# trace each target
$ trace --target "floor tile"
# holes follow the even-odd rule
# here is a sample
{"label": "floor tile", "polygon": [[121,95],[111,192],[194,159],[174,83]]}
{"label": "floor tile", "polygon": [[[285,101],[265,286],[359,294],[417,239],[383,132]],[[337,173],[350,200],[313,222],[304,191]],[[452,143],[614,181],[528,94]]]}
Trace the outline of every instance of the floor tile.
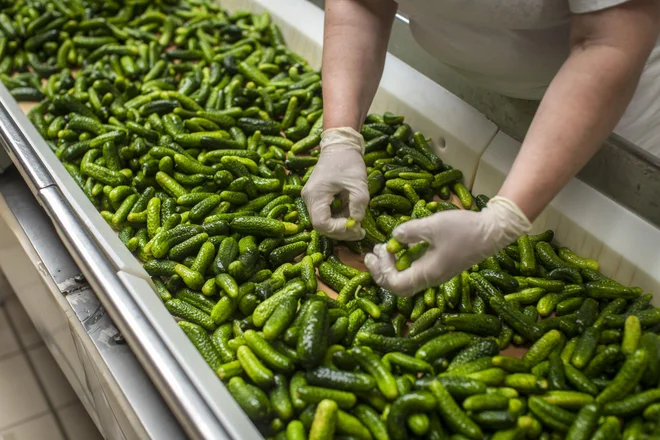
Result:
{"label": "floor tile", "polygon": [[81,403],[77,403],[60,409],[56,412],[68,440],[104,440]]}
{"label": "floor tile", "polygon": [[58,408],[76,402],[78,399],[75,393],[46,346],[41,345],[28,351],[28,355],[39,379],[53,408]]}
{"label": "floor tile", "polygon": [[0,440],[65,440],[59,428],[53,415],[49,413],[45,415],[5,430],[0,430]]}
{"label": "floor tile", "polygon": [[5,310],[3,307],[0,307],[0,358],[13,353],[20,351],[20,347],[12,329]]}
{"label": "floor tile", "polygon": [[0,428],[15,424],[44,412],[48,410],[47,402],[29,365],[24,354],[17,355],[4,359],[0,363],[0,409]]}
{"label": "floor tile", "polygon": [[0,270],[0,307],[3,301],[13,296],[14,296],[14,292],[7,280],[3,272]]}
{"label": "floor tile", "polygon": [[15,296],[7,299],[4,307],[23,347],[27,349],[40,343],[42,340],[33,324],[17,297]]}

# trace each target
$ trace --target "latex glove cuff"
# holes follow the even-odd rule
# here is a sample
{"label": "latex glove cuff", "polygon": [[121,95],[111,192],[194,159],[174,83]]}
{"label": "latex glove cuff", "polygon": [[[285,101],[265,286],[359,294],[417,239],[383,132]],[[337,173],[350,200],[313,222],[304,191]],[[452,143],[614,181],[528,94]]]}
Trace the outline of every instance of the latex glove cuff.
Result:
{"label": "latex glove cuff", "polygon": [[483,212],[491,217],[492,221],[486,224],[492,226],[490,239],[503,246],[518,239],[521,236],[529,232],[532,226],[530,221],[515,203],[507,198],[499,196],[491,198]]}
{"label": "latex glove cuff", "polygon": [[320,148],[322,152],[326,149],[331,150],[338,148],[346,148],[348,147],[356,150],[363,156],[365,152],[365,145],[364,140],[361,134],[352,128],[348,127],[342,127],[340,128],[333,128],[325,130],[321,135]]}

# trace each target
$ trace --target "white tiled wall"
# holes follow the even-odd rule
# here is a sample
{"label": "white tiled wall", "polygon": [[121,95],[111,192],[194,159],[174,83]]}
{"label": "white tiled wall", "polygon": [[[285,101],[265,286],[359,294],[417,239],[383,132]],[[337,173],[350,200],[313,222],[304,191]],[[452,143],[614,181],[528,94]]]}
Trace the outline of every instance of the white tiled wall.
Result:
{"label": "white tiled wall", "polygon": [[100,434],[44,344],[25,311],[0,272],[0,440],[102,440]]}

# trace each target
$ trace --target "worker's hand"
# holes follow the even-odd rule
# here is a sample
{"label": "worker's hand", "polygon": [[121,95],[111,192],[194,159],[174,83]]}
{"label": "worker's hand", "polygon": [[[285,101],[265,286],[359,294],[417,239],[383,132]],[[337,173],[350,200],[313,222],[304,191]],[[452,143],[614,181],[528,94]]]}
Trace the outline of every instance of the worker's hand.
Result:
{"label": "worker's hand", "polygon": [[[310,178],[306,183],[302,191],[302,196],[308,208],[314,228],[321,234],[334,239],[346,241],[354,241],[361,240],[365,234],[359,223],[364,218],[366,208],[369,202],[366,167],[362,156],[364,152],[364,141],[361,135],[351,128],[336,128],[323,131],[320,145],[321,151],[318,162]],[[331,210],[331,204],[337,194],[341,199],[343,208],[341,213],[333,217]],[[349,214],[358,224],[348,230],[345,225]]]}
{"label": "worker's hand", "polygon": [[401,243],[412,244],[426,241],[430,245],[426,253],[406,270],[398,271],[395,266],[395,255],[389,254],[384,244],[377,245],[374,249],[374,253],[366,256],[365,263],[375,282],[400,296],[410,296],[430,287],[437,286],[469,267],[482,261],[516,240],[520,236],[528,232],[531,226],[529,220],[512,201],[502,197],[494,197],[482,211],[456,210],[441,212],[425,218],[409,221],[397,227],[393,232],[393,237]]}

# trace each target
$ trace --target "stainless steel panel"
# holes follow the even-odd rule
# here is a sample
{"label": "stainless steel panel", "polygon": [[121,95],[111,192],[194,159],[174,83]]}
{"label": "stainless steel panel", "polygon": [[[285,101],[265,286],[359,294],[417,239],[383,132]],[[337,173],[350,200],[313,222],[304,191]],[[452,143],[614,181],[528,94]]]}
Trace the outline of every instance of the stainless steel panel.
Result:
{"label": "stainless steel panel", "polygon": [[43,262],[45,271],[52,276],[54,282],[64,289],[63,283],[76,277],[81,273],[77,266],[58,238],[51,222],[37,202],[16,169],[10,169],[0,177],[0,190],[9,208],[14,214],[19,224],[30,240],[41,261]]}
{"label": "stainless steel panel", "polygon": [[[129,342],[138,358],[160,390],[188,434],[194,438],[205,438],[224,439],[229,437],[217,418],[210,410],[188,377],[174,359],[155,329],[144,317],[132,297],[127,291],[106,259],[103,252],[81,226],[67,202],[56,187],[49,187],[39,192],[39,198],[53,221],[60,236],[71,253],[95,292],[110,292],[99,298],[113,319],[124,330],[123,334]],[[168,425],[172,421],[162,420],[160,426],[150,425],[161,434],[173,432]],[[132,388],[140,391],[140,381],[135,381]],[[151,439],[164,437],[150,433]],[[77,257],[84,254],[84,259]],[[138,391],[135,397],[140,398]]]}
{"label": "stainless steel panel", "polygon": [[[5,203],[2,217],[15,221],[15,231],[8,226],[1,231],[0,265],[6,271],[14,289],[65,375],[106,438],[111,439],[163,438],[170,435],[174,438],[185,438],[183,432],[129,347],[120,336],[117,329],[58,236],[52,224],[14,168],[0,177],[0,195]],[[8,245],[7,240],[17,241],[16,245]],[[24,253],[34,254],[29,259]]]}
{"label": "stainless steel panel", "polygon": [[[0,143],[7,154],[23,175],[30,175],[29,183],[36,189],[40,189],[54,184],[52,177],[44,165],[36,156],[35,151],[15,122],[14,117],[9,110],[12,103],[7,103],[7,95],[0,95]],[[10,95],[8,99],[12,99]]]}
{"label": "stainless steel panel", "polygon": [[660,159],[650,154],[616,135],[612,135],[601,149],[579,174],[578,178],[629,209],[656,226],[660,226]]}

